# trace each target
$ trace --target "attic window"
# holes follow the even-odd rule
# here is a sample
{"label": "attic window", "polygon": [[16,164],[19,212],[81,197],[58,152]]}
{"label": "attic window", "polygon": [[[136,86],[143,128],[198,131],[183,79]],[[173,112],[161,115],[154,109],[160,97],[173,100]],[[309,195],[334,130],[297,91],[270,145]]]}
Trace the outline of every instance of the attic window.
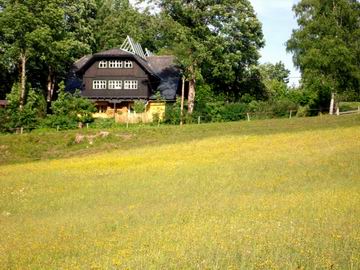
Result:
{"label": "attic window", "polygon": [[101,62],[100,60],[98,67],[101,68],[107,68],[107,61],[102,60]]}
{"label": "attic window", "polygon": [[138,89],[138,81],[136,80],[125,80],[124,83],[124,89]]}
{"label": "attic window", "polygon": [[123,66],[123,62],[119,60],[110,60],[109,63],[109,68],[122,68]]}
{"label": "attic window", "polygon": [[128,60],[127,60],[125,61],[124,62],[124,67],[127,68],[133,68],[133,62]]}
{"label": "attic window", "polygon": [[106,89],[107,82],[105,81],[107,80],[93,80],[93,89]]}

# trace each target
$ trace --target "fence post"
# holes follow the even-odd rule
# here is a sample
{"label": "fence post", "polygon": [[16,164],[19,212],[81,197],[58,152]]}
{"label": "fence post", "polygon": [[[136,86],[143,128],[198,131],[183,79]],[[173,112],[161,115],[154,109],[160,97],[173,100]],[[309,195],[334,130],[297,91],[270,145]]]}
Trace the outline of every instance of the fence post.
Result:
{"label": "fence post", "polygon": [[198,124],[201,124],[201,116],[198,116]]}
{"label": "fence post", "polygon": [[292,117],[292,110],[290,110],[289,119],[293,118]]}
{"label": "fence post", "polygon": [[57,132],[58,132],[60,128],[58,124],[57,128]]}
{"label": "fence post", "polygon": [[23,134],[23,127],[21,127],[20,130],[20,134]]}
{"label": "fence post", "polygon": [[337,107],[336,114],[338,117],[340,114],[340,112],[339,107]]}
{"label": "fence post", "polygon": [[331,115],[333,115],[334,107],[335,98],[335,94],[333,92],[331,95],[331,100],[330,104],[329,113]]}
{"label": "fence post", "polygon": [[250,115],[251,114],[247,113],[247,121],[250,121]]}
{"label": "fence post", "polygon": [[358,106],[358,114],[360,114],[360,106]]}

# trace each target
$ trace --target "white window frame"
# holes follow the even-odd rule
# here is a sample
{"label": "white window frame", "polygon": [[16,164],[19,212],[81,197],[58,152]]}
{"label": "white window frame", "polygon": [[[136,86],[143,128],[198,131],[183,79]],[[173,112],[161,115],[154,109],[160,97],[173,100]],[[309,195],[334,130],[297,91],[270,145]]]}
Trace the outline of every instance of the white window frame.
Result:
{"label": "white window frame", "polygon": [[99,68],[107,68],[108,64],[107,61],[103,60],[99,62],[98,67]]}
{"label": "white window frame", "polygon": [[107,81],[105,80],[93,80],[92,87],[93,90],[97,90],[102,89],[100,90],[106,89],[107,83]]}
{"label": "white window frame", "polygon": [[124,63],[124,68],[133,68],[133,62],[129,60],[125,60]]}
{"label": "white window frame", "polygon": [[119,60],[109,60],[109,68],[122,68],[123,66],[123,61]]}
{"label": "white window frame", "polygon": [[115,90],[123,89],[122,88],[122,84],[124,83],[120,80],[109,80],[108,83],[108,89]]}
{"label": "white window frame", "polygon": [[124,80],[124,89],[127,90],[134,90],[138,89],[138,80]]}

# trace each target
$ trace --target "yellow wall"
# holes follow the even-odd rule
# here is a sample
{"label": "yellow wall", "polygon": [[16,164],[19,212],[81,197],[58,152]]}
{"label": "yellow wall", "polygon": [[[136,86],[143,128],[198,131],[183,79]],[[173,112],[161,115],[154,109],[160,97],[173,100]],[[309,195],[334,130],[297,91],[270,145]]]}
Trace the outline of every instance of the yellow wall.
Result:
{"label": "yellow wall", "polygon": [[154,114],[158,114],[161,120],[163,120],[165,115],[166,102],[149,102],[148,107],[146,111],[151,117],[152,118]]}
{"label": "yellow wall", "polygon": [[[163,120],[165,115],[166,102],[154,102],[150,101],[147,105],[144,113],[133,113],[133,112],[128,114],[128,110],[127,106],[122,105],[116,109],[115,116],[116,122],[123,123],[129,122],[130,123],[136,123],[141,122],[145,123],[153,121],[153,115],[158,114],[160,119]],[[114,108],[109,106],[108,106],[105,112],[97,113],[93,115],[95,118],[114,118]]]}

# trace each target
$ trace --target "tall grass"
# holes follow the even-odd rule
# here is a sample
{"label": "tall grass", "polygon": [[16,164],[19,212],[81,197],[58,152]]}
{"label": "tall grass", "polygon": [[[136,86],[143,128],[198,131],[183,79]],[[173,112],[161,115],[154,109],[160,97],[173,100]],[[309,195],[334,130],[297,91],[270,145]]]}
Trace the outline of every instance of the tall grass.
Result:
{"label": "tall grass", "polygon": [[273,127],[266,121],[253,123],[265,130],[261,135],[256,132],[226,132],[227,125],[206,126],[210,135],[212,127],[223,127],[223,135],[195,137],[191,140],[153,145],[139,142],[140,146],[77,157],[4,165],[0,166],[0,268],[7,269],[360,269],[360,126],[346,124],[339,121],[322,129],[310,130],[302,129],[277,132],[264,132],[283,125],[285,120],[272,121]]}

